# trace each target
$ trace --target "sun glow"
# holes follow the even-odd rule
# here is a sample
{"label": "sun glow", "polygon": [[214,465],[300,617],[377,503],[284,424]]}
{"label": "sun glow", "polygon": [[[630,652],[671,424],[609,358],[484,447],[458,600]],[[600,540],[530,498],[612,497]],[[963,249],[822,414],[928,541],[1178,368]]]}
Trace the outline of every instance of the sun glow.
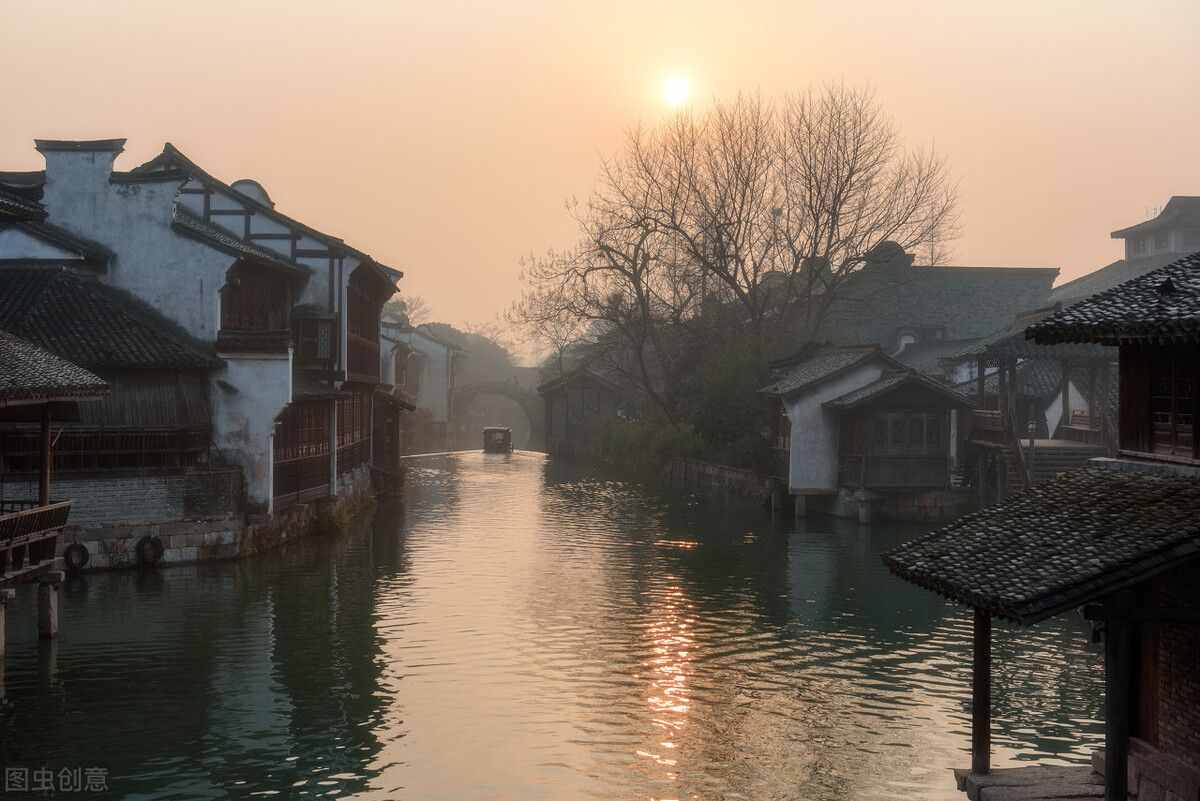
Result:
{"label": "sun glow", "polygon": [[663,81],[662,92],[664,102],[671,108],[679,108],[686,104],[690,95],[690,84],[687,77],[680,75],[670,75]]}

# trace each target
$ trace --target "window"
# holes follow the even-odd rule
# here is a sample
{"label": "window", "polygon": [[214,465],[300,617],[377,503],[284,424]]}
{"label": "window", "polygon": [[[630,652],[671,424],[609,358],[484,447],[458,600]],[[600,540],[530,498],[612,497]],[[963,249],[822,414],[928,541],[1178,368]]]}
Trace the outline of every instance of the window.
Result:
{"label": "window", "polygon": [[335,355],[334,320],[328,319],[305,318],[296,321],[297,360],[300,365],[306,367],[322,367],[331,368]]}
{"label": "window", "polygon": [[221,330],[228,332],[262,332],[287,330],[290,311],[290,290],[286,280],[269,271],[239,263],[228,270],[225,286],[220,290],[221,308]]}
{"label": "window", "polygon": [[1155,251],[1164,251],[1168,249],[1169,243],[1169,232],[1164,230],[1156,233],[1154,237],[1154,247]]}
{"label": "window", "polygon": [[1133,255],[1145,255],[1148,251],[1149,240],[1148,237],[1138,237],[1133,239],[1130,247]]}
{"label": "window", "polygon": [[1151,367],[1151,444],[1153,452],[1160,454],[1192,457],[1194,452],[1194,436],[1193,429],[1196,398],[1195,372],[1179,359],[1166,358],[1153,361]]}
{"label": "window", "polygon": [[942,429],[946,419],[941,413],[917,411],[883,412],[874,418],[872,430],[872,449],[878,456],[939,456],[943,447]]}

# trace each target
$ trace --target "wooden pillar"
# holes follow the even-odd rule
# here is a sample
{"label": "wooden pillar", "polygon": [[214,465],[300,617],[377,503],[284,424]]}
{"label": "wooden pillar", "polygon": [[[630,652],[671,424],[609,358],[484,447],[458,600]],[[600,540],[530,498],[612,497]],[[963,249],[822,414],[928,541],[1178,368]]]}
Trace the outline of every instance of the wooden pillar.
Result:
{"label": "wooden pillar", "polygon": [[977,375],[976,380],[977,396],[977,408],[982,409],[986,408],[985,397],[985,375],[986,365],[982,356],[977,359]]}
{"label": "wooden pillar", "polygon": [[337,497],[337,469],[338,429],[337,400],[332,398],[329,402],[330,406],[329,417],[329,446],[330,450],[329,459],[329,492],[332,497]]}
{"label": "wooden pillar", "polygon": [[1087,371],[1088,395],[1087,403],[1088,403],[1089,428],[1096,428],[1097,414],[1100,406],[1097,402],[1096,390],[1097,388],[1095,362],[1088,362]]}
{"label": "wooden pillar", "polygon": [[1105,801],[1126,801],[1128,789],[1128,747],[1131,723],[1133,683],[1132,673],[1135,626],[1126,616],[1132,604],[1129,591],[1122,591],[1105,603],[1105,718]]}
{"label": "wooden pillar", "polygon": [[40,437],[39,499],[39,505],[44,506],[49,505],[49,496],[51,469],[51,444],[50,409],[48,404],[42,404],[41,408]]}
{"label": "wooden pillar", "polygon": [[39,579],[37,598],[38,630],[40,639],[53,639],[57,636],[59,629],[59,614],[61,585],[65,575],[60,571],[53,571],[42,575]]}
{"label": "wooden pillar", "polygon": [[991,617],[986,611],[977,608],[974,613],[973,640],[972,721],[972,756],[971,773],[976,774],[986,774],[990,772],[991,681]]}
{"label": "wooden pillar", "polygon": [[1010,424],[1008,404],[1008,372],[1006,364],[1000,364],[998,371],[998,407],[1002,429],[1007,433],[1010,428]]}
{"label": "wooden pillar", "polygon": [[[1070,364],[1064,359],[1061,363],[1062,378],[1061,381],[1061,397],[1062,415],[1060,419],[1060,426],[1066,425],[1070,425],[1071,421],[1070,394]],[[1049,432],[1050,437],[1054,437],[1054,432]]]}

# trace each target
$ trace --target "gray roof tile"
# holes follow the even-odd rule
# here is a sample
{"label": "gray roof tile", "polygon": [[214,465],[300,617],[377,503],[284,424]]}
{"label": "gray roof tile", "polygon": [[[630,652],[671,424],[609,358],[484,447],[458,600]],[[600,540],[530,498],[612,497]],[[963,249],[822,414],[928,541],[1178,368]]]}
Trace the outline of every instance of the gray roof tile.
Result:
{"label": "gray roof tile", "polygon": [[95,278],[61,267],[38,266],[25,268],[0,268],[0,327],[51,352],[91,369],[115,368],[211,369],[223,364],[206,346],[193,340],[146,304],[119,290],[101,283]]}
{"label": "gray roof tile", "polygon": [[102,379],[85,369],[5,331],[0,330],[0,399],[5,401],[72,398],[77,399],[102,397],[108,393],[108,385]]}
{"label": "gray roof tile", "polygon": [[1113,345],[1122,341],[1166,339],[1191,342],[1200,341],[1200,253],[1196,253],[1095,295],[1029,327],[1025,336],[1039,344],[1079,342]]}
{"label": "gray roof tile", "polygon": [[1091,601],[1131,581],[1141,580],[1186,558],[1200,557],[1200,479],[1193,470],[1095,459],[1089,466],[1069,472],[1018,495],[1007,502],[965,516],[946,527],[911,541],[882,556],[885,563],[894,574],[956,601],[1026,625]]}

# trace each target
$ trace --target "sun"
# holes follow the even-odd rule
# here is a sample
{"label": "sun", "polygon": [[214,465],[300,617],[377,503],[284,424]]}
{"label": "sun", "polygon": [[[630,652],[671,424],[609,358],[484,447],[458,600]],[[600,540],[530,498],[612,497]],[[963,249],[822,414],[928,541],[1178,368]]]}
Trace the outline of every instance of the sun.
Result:
{"label": "sun", "polygon": [[663,99],[667,106],[674,108],[680,108],[688,102],[690,94],[690,84],[688,78],[682,75],[672,75],[664,78],[662,89]]}

